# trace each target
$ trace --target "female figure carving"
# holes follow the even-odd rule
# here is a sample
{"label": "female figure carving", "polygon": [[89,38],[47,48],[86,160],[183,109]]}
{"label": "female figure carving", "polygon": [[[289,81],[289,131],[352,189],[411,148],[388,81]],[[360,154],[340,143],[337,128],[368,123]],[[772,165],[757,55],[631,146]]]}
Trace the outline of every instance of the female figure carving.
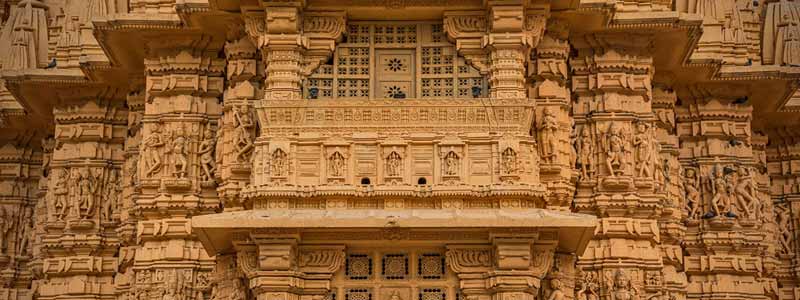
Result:
{"label": "female figure carving", "polygon": [[215,158],[213,152],[216,147],[216,142],[214,133],[209,126],[204,133],[204,139],[200,144],[198,153],[200,156],[200,161],[203,172],[202,181],[209,181],[213,180],[213,175],[215,171]]}
{"label": "female figure carving", "polygon": [[549,106],[543,109],[543,117],[542,122],[539,128],[541,136],[541,150],[544,161],[548,163],[553,163],[556,157],[557,145],[557,138],[558,122],[554,113]]}

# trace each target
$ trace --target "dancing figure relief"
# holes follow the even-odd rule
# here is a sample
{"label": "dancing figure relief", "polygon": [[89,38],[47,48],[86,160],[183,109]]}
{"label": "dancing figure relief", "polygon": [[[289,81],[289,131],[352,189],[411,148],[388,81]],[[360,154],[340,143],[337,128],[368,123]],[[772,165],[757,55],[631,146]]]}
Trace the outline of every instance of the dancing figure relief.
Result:
{"label": "dancing figure relief", "polygon": [[144,178],[152,178],[154,174],[160,171],[162,165],[161,154],[162,149],[166,144],[161,132],[161,125],[157,123],[153,125],[150,133],[145,138],[142,144],[142,158],[141,163],[143,164]]}
{"label": "dancing figure relief", "polygon": [[236,160],[239,162],[248,162],[250,158],[250,154],[253,147],[253,141],[251,135],[251,131],[254,126],[251,114],[247,105],[242,105],[241,108],[237,107],[233,107],[234,123],[234,147],[236,151]]}
{"label": "dancing figure relief", "polygon": [[210,127],[207,127],[204,132],[203,139],[200,144],[198,152],[200,161],[200,164],[202,171],[201,181],[213,181],[216,168],[216,162],[214,153],[216,148],[216,135]]}

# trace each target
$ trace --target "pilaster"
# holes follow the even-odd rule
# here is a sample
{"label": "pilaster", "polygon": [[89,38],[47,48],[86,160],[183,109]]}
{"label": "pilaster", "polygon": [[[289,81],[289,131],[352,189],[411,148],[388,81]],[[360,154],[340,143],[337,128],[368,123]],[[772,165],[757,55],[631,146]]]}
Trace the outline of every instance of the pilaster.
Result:
{"label": "pilaster", "polygon": [[531,50],[537,47],[544,33],[546,22],[549,15],[549,5],[529,5],[523,1],[487,1],[485,11],[449,11],[445,13],[444,28],[448,37],[456,43],[457,50],[464,56],[466,60],[482,73],[488,75],[490,90],[490,97],[498,99],[523,99],[528,97],[526,87],[526,67],[530,56]]}
{"label": "pilaster", "polygon": [[[560,274],[558,268],[554,266],[555,257],[560,256],[555,253],[556,242],[545,239],[541,239],[535,234],[518,234],[499,233],[493,235],[491,245],[461,245],[455,244],[447,246],[447,263],[457,275],[461,283],[461,292],[464,298],[472,300],[529,299],[541,298],[547,296],[545,292],[554,293],[557,289],[559,293],[567,293],[567,287],[574,286],[573,277],[568,274]],[[559,282],[547,288],[542,286],[546,279],[551,283],[557,278]]]}
{"label": "pilaster", "polygon": [[769,201],[761,181],[763,168],[758,168],[754,140],[750,125],[752,117],[752,107],[746,104],[748,89],[744,86],[709,84],[681,88],[678,94],[683,103],[677,109],[677,133],[681,142],[680,159],[686,174],[687,200],[692,208],[686,218],[687,231],[684,241],[684,264],[689,280],[687,299],[730,297],[756,299],[772,298],[775,292],[774,283],[763,277],[765,273],[762,257],[770,226],[764,226],[774,219]]}
{"label": "pilaster", "polygon": [[304,13],[305,1],[263,1],[264,11],[250,11],[243,14],[246,31],[262,54],[262,62],[265,67],[264,100],[302,100],[302,91],[301,82],[315,70],[318,66],[329,58],[333,52],[336,42],[340,41],[345,28],[345,13],[333,11],[325,12],[312,12]]}
{"label": "pilaster", "polygon": [[41,239],[41,249],[43,261],[42,274],[45,279],[38,288],[38,299],[115,299],[113,281],[117,266],[116,256],[120,242],[116,229],[120,221],[114,217],[120,194],[119,189],[124,158],[123,144],[126,134],[127,111],[123,105],[123,93],[116,89],[99,86],[84,86],[67,89],[60,92],[58,101],[53,110],[55,118],[55,146],[50,164],[48,179],[49,189],[45,198],[48,207],[44,234]]}
{"label": "pilaster", "polygon": [[345,263],[345,246],[333,244],[317,245],[304,245],[300,243],[299,232],[289,230],[255,230],[249,233],[242,233],[234,238],[237,252],[236,256],[239,268],[248,280],[250,289],[258,300],[276,299],[293,300],[317,300],[326,299],[333,291],[331,284],[332,277]]}
{"label": "pilaster", "polygon": [[583,272],[580,284],[585,288],[582,294],[607,299],[645,299],[659,295],[666,296],[663,259],[658,244],[662,242],[658,219],[669,209],[678,209],[668,199],[664,161],[662,157],[662,143],[657,139],[652,87],[653,65],[653,36],[627,33],[604,33],[570,38],[578,56],[571,59],[573,103],[572,110],[576,125],[576,147],[580,173],[574,207],[578,212],[594,214],[601,218],[599,227],[586,252],[579,258],[578,265]]}
{"label": "pilaster", "polygon": [[0,282],[2,286],[0,290],[0,299],[7,300],[13,300],[29,298],[33,293],[30,287],[33,278],[34,256],[33,246],[35,237],[34,230],[34,209],[37,203],[37,190],[41,175],[43,154],[41,150],[36,131],[25,129],[3,133],[0,149],[0,215],[3,219],[0,223]]}
{"label": "pilaster", "polygon": [[550,19],[547,25],[547,30],[538,46],[531,54],[532,58],[528,65],[528,80],[533,83],[528,92],[531,98],[536,99],[536,113],[535,122],[531,132],[536,136],[542,162],[540,166],[540,177],[542,182],[547,184],[549,188],[553,192],[548,200],[548,207],[557,208],[567,208],[571,205],[575,190],[574,185],[577,178],[573,168],[576,163],[575,141],[572,135],[574,123],[570,115],[572,102],[570,89],[568,85],[569,77],[568,60],[570,52],[570,45],[568,39],[569,28],[566,23],[557,19]]}
{"label": "pilaster", "polygon": [[128,111],[127,133],[124,146],[125,156],[125,162],[122,170],[121,191],[119,207],[116,216],[120,221],[120,225],[117,229],[121,244],[118,259],[118,269],[114,279],[115,292],[118,299],[133,298],[135,280],[133,270],[133,261],[138,247],[136,231],[138,220],[138,214],[136,208],[136,198],[140,193],[138,168],[143,129],[143,119],[145,104],[145,93],[143,83],[137,80],[132,86],[126,100]]}
{"label": "pilaster", "polygon": [[225,44],[225,52],[227,59],[227,85],[224,94],[224,105],[220,128],[215,145],[215,158],[209,153],[205,154],[209,160],[205,167],[223,181],[218,190],[223,200],[223,206],[226,211],[242,209],[245,204],[241,202],[239,191],[250,181],[252,169],[252,158],[254,151],[254,141],[257,133],[254,103],[263,97],[262,90],[264,71],[264,67],[257,55],[257,49],[248,37],[237,35]]}
{"label": "pilaster", "polygon": [[770,193],[774,211],[774,222],[770,222],[774,227],[773,237],[775,243],[764,252],[772,256],[770,260],[765,260],[765,264],[773,268],[772,272],[779,286],[778,299],[795,299],[800,291],[798,280],[800,276],[797,257],[798,249],[797,241],[800,236],[796,228],[800,228],[800,205],[798,205],[800,189],[798,188],[797,167],[797,159],[800,154],[797,142],[797,133],[794,127],[776,129],[770,132],[770,143],[766,149],[767,172],[771,180]]}
{"label": "pilaster", "polygon": [[145,60],[146,82],[138,163],[138,178],[134,196],[138,222],[136,236],[138,246],[132,267],[135,275],[134,295],[143,299],[180,298],[195,298],[210,292],[209,279],[215,260],[208,256],[191,230],[191,216],[212,213],[218,209],[220,204],[217,194],[217,179],[213,172],[210,177],[205,167],[213,161],[216,135],[222,108],[219,98],[223,91],[225,62],[217,57],[217,50],[202,48],[208,41],[205,37],[185,36],[173,39],[169,47],[156,47],[155,42]]}

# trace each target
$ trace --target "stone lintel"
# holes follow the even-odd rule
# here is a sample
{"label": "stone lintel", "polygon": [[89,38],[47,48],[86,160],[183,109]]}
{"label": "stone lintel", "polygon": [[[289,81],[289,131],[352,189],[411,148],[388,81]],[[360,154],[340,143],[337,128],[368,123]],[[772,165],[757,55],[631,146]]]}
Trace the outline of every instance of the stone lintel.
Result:
{"label": "stone lintel", "polygon": [[439,210],[413,209],[399,211],[364,209],[348,210],[263,210],[241,211],[194,217],[192,221],[192,227],[210,255],[232,251],[231,237],[235,232],[265,230],[292,230],[302,234],[310,232],[317,233],[324,232],[332,237],[339,231],[343,234],[339,237],[346,239],[348,231],[384,231],[379,235],[373,235],[379,239],[407,239],[428,240],[427,235],[414,235],[409,232],[438,233],[442,231],[472,232],[476,231],[514,233],[514,232],[549,231],[557,232],[559,247],[562,251],[582,253],[591,237],[597,222],[595,216],[538,209],[518,210],[492,209],[456,210],[451,209]]}

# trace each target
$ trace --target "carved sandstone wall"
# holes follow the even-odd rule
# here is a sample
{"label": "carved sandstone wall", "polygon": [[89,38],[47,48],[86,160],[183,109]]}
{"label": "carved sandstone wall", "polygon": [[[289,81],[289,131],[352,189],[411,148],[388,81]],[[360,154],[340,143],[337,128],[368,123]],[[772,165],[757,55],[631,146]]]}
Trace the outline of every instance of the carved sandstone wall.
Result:
{"label": "carved sandstone wall", "polygon": [[0,300],[414,300],[668,300],[703,299],[800,300],[799,246],[800,206],[799,168],[800,0],[378,0],[0,0]]}

